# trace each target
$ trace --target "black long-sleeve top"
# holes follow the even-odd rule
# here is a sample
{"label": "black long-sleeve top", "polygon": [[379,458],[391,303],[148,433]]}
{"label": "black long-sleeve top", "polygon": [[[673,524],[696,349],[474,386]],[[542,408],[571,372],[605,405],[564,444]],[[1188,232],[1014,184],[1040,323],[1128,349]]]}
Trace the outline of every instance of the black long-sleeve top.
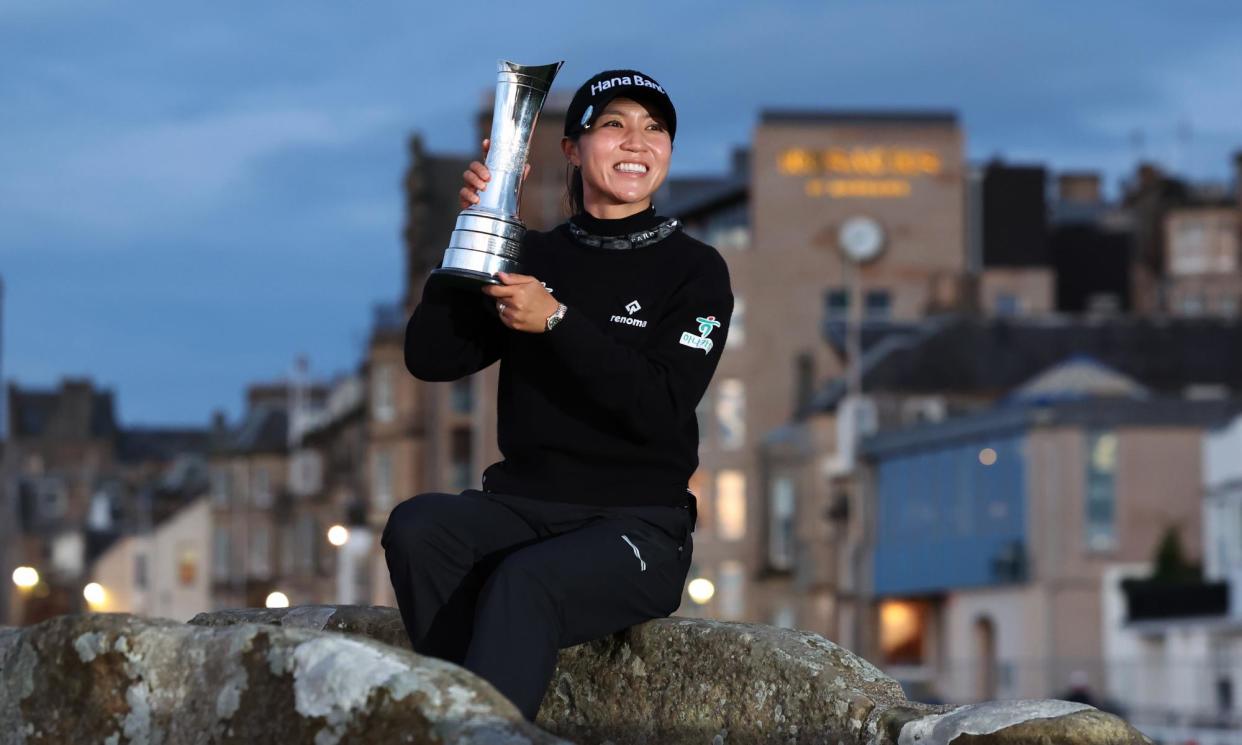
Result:
{"label": "black long-sleeve top", "polygon": [[[609,505],[682,504],[698,459],[699,434],[695,410],[707,387],[726,343],[733,301],[727,264],[716,250],[678,230],[655,244],[623,249],[594,247],[577,241],[565,223],[548,232],[527,231],[521,255],[526,273],[542,281],[551,294],[569,310],[553,330],[536,334],[507,329],[497,317],[494,300],[479,290],[450,287],[430,278],[406,329],[405,364],[414,377],[429,381],[454,380],[501,361],[498,397],[498,441],[504,459],[484,470],[482,485],[486,490],[564,502]],[[601,220],[584,213],[572,219],[590,234],[605,236],[624,235],[654,227],[662,220],[652,209],[618,220]]]}

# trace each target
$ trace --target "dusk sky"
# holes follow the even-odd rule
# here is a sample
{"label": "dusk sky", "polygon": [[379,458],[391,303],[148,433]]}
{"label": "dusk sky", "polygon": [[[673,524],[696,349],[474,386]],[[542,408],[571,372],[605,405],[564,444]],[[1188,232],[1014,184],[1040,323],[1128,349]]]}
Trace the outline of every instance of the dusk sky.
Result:
{"label": "dusk sky", "polygon": [[0,4],[0,274],[4,283],[2,375],[21,386],[55,386],[63,376],[86,376],[115,392],[124,425],[205,425],[215,407],[238,417],[246,383],[281,378],[302,353],[320,377],[356,368],[368,333],[372,304],[396,300],[401,282],[402,179],[408,135],[420,131],[434,152],[473,152],[472,114],[494,82],[498,58],[534,65],[566,59],[555,88],[568,92],[597,70],[634,66],[661,81],[679,109],[673,176],[723,171],[731,148],[746,143],[763,108],[936,108],[959,112],[971,160],[992,157],[1103,172],[1111,193],[1140,154],[1197,180],[1228,181],[1231,152],[1242,148],[1242,12],[1236,2],[834,2],[416,3],[149,3],[10,0]]}

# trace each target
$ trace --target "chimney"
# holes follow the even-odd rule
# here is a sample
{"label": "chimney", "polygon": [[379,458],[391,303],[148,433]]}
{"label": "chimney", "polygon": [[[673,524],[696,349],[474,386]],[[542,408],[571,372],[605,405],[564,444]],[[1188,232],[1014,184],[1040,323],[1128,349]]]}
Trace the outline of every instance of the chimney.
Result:
{"label": "chimney", "polygon": [[1061,201],[1085,204],[1097,204],[1101,202],[1100,176],[1097,172],[1063,172],[1058,177],[1058,194]]}

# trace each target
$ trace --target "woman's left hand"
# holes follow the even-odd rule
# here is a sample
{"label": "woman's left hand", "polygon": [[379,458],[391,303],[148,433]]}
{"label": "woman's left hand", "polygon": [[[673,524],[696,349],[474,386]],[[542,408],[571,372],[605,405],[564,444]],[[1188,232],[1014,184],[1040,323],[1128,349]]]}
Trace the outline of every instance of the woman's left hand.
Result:
{"label": "woman's left hand", "polygon": [[538,279],[532,276],[501,272],[496,276],[504,283],[500,285],[484,285],[482,291],[496,300],[499,317],[503,324],[512,329],[529,333],[541,333],[545,331],[547,318],[557,310],[559,304]]}

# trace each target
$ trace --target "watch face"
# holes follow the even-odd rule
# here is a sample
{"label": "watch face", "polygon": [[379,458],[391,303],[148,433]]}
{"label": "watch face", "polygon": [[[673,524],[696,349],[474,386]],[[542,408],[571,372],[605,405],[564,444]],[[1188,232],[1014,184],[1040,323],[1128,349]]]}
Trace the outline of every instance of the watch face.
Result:
{"label": "watch face", "polygon": [[878,256],[882,249],[884,236],[881,226],[875,219],[864,216],[855,216],[847,219],[842,223],[838,235],[838,240],[843,250],[849,258],[856,262],[862,263],[873,259]]}

